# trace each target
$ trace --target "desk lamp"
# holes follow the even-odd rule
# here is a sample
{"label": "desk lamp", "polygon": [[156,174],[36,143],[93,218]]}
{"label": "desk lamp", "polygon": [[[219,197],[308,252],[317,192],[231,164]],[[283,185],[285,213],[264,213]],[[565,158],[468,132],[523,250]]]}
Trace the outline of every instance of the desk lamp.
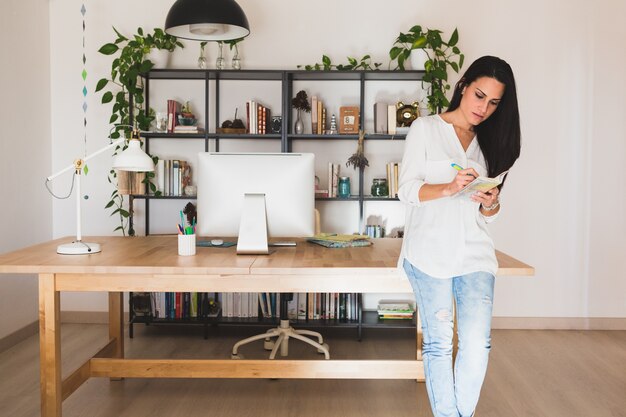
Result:
{"label": "desk lamp", "polygon": [[165,32],[176,37],[192,40],[207,41],[227,41],[242,38],[249,35],[250,31],[247,17],[239,5],[233,0],[177,0],[170,9],[166,18],[165,27]]}
{"label": "desk lamp", "polygon": [[[102,153],[124,143],[125,138],[121,137],[108,145],[93,153],[83,158],[76,159],[73,164],[46,178],[46,186],[50,192],[48,182],[68,171],[74,170],[74,176],[72,182],[72,188],[76,183],[76,238],[72,243],[66,244],[62,244],[57,247],[57,253],[61,254],[76,255],[92,254],[101,252],[100,244],[83,242],[81,231],[81,177],[85,162]],[[141,148],[139,133],[138,129],[133,129],[127,148],[113,159],[112,168],[123,171],[130,171],[139,172],[154,171],[154,164],[152,160]],[[115,129],[125,126],[119,125],[114,128]]]}

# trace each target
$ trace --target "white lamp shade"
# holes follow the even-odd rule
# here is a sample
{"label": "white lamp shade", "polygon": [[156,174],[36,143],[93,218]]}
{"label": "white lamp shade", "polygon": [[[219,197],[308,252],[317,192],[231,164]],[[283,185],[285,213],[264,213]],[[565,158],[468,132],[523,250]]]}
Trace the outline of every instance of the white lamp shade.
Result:
{"label": "white lamp shade", "polygon": [[130,139],[127,149],[122,152],[114,158],[112,166],[115,169],[125,171],[132,171],[139,172],[154,171],[154,164],[152,159],[142,150],[140,141],[136,139]]}

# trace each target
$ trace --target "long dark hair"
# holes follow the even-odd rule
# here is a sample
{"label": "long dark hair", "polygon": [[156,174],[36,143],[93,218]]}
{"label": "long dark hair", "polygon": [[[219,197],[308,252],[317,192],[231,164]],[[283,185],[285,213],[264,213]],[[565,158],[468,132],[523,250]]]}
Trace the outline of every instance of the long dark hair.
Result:
{"label": "long dark hair", "polygon": [[455,87],[454,93],[447,111],[455,110],[460,105],[463,89],[477,79],[483,77],[493,78],[505,85],[505,91],[495,112],[487,119],[475,127],[478,142],[487,163],[487,170],[490,177],[496,176],[512,167],[520,155],[521,141],[520,121],[514,76],[510,65],[500,58],[489,56],[483,56],[472,63]]}

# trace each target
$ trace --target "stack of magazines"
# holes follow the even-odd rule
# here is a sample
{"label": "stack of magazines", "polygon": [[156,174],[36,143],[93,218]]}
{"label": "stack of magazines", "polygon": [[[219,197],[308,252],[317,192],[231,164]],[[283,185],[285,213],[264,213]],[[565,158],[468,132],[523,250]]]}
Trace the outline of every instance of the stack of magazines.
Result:
{"label": "stack of magazines", "polygon": [[360,246],[368,246],[372,244],[368,236],[356,234],[352,235],[337,234],[321,233],[307,239],[307,241],[327,247],[332,248],[357,247]]}
{"label": "stack of magazines", "polygon": [[377,313],[380,319],[401,319],[411,320],[413,317],[415,311],[413,305],[409,302],[401,301],[385,300],[381,300],[378,305]]}

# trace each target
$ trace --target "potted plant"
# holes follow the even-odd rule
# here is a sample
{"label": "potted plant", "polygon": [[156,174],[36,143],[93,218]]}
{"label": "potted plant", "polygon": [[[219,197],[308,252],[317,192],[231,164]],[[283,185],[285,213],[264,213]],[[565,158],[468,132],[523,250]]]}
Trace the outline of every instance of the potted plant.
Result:
{"label": "potted plant", "polygon": [[311,106],[308,100],[307,92],[301,89],[291,101],[292,106],[297,110],[297,116],[296,121],[294,126],[294,130],[296,134],[303,134],[304,126],[301,117],[301,112],[303,111],[307,112],[307,113],[311,111]]}
{"label": "potted plant", "polygon": [[[95,92],[104,91],[100,102],[104,104],[113,102],[112,113],[109,122],[115,129],[110,136],[113,140],[119,138],[121,134],[130,135],[130,125],[135,126],[141,130],[145,131],[150,129],[150,124],[155,118],[153,110],[145,111],[143,83],[140,74],[149,72],[155,65],[147,56],[153,49],[171,51],[178,47],[184,47],[177,39],[158,28],[151,33],[144,35],[143,28],[138,28],[137,33],[130,39],[124,36],[113,27],[117,37],[114,42],[103,45],[98,51],[103,54],[111,56],[120,53],[112,62],[110,78],[103,78],[98,81]],[[124,235],[130,213],[124,209],[124,197],[118,192],[117,186],[105,208],[114,208],[113,214],[120,215],[120,225],[114,231],[121,230]],[[152,192],[157,192],[156,187],[151,181],[154,177],[154,173],[146,173],[145,183],[149,186]],[[117,183],[117,174],[112,169],[109,174],[109,182]],[[128,230],[129,235],[134,235],[134,230]],[[131,119],[131,106],[134,119]]]}
{"label": "potted plant", "polygon": [[235,51],[233,56],[231,66],[232,64],[232,69],[238,70],[241,69],[241,59],[239,56],[239,52],[237,44],[244,40],[244,38],[237,38],[239,39],[227,40],[229,41],[224,41],[224,43],[228,44],[231,51],[234,49]]}
{"label": "potted plant", "polygon": [[464,56],[457,46],[458,40],[458,29],[454,30],[448,41],[444,41],[441,35],[443,31],[432,29],[424,29],[419,25],[415,25],[406,33],[400,33],[389,52],[391,63],[396,60],[397,64],[396,69],[404,70],[406,60],[413,54],[420,53],[428,55],[424,65],[424,73],[423,82],[430,83],[430,91],[427,97],[429,110],[432,114],[439,112],[450,104],[445,94],[451,87],[448,81],[448,68],[452,68],[457,73],[463,64]]}

